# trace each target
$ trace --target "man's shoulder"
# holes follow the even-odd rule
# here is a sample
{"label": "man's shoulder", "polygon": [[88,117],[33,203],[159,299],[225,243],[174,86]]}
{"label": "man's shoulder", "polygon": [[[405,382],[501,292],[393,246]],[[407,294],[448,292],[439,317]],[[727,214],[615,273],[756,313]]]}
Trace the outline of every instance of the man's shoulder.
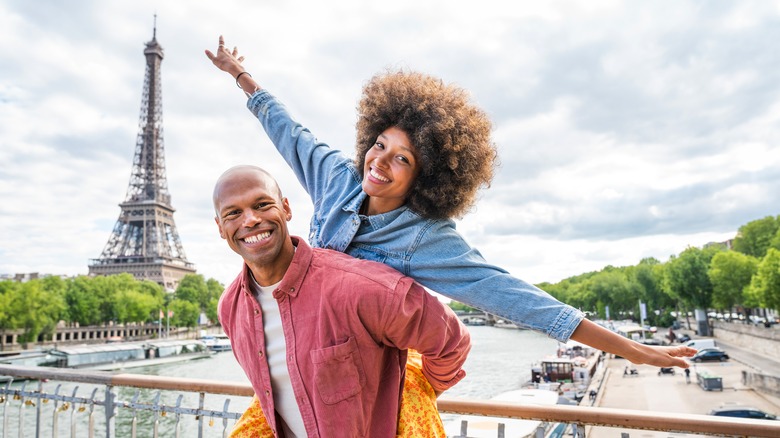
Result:
{"label": "man's shoulder", "polygon": [[219,298],[219,307],[221,308],[222,304],[228,301],[235,300],[235,298],[239,293],[242,289],[245,281],[243,270],[223,291]]}

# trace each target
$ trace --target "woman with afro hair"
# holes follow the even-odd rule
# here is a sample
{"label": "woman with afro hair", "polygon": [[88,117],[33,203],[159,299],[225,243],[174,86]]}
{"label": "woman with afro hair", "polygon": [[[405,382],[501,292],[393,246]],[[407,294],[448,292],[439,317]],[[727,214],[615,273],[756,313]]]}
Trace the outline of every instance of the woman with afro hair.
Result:
{"label": "woman with afro hair", "polygon": [[312,199],[314,206],[309,238],[311,246],[333,249],[360,258],[382,262],[411,277],[426,287],[447,297],[513,322],[520,327],[537,331],[562,342],[572,339],[598,349],[619,355],[637,364],[688,367],[682,357],[694,355],[695,350],[685,347],[647,346],[620,336],[584,318],[581,312],[559,301],[540,289],[487,262],[457,231],[453,218],[460,218],[474,205],[479,188],[490,186],[497,161],[496,149],[491,140],[491,123],[485,112],[471,103],[465,90],[422,73],[403,71],[387,71],[374,76],[364,87],[358,107],[356,154],[354,159],[322,142],[293,118],[283,104],[259,85],[243,67],[237,49],[228,50],[221,35],[216,55],[207,50],[206,54],[215,66],[231,75],[249,98],[247,106],[259,120],[275,146],[290,166]]}

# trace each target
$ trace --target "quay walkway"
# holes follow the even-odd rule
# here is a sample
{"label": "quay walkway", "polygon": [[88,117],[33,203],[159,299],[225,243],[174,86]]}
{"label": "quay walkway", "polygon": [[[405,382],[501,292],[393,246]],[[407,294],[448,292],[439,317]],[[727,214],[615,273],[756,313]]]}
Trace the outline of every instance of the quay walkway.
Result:
{"label": "quay walkway", "polygon": [[[742,371],[759,372],[780,377],[780,365],[777,361],[717,339],[717,344],[729,354],[730,360],[723,362],[708,362],[696,364],[691,363],[690,383],[686,383],[685,375],[683,369],[675,369],[675,375],[658,374],[658,368],[644,365],[633,366],[639,371],[638,376],[623,376],[625,367],[631,363],[621,358],[609,358],[593,380],[590,388],[598,388],[596,399],[591,402],[584,400],[583,404],[607,408],[634,409],[644,411],[652,411],[656,414],[667,415],[672,418],[688,414],[707,414],[711,409],[730,403],[754,407],[780,416],[780,398],[751,389],[742,383]],[[700,372],[722,378],[722,390],[705,390],[697,382],[696,374]],[[594,427],[586,433],[589,438],[618,437],[614,429]],[[664,432],[643,431],[640,435],[644,438],[703,436]]]}

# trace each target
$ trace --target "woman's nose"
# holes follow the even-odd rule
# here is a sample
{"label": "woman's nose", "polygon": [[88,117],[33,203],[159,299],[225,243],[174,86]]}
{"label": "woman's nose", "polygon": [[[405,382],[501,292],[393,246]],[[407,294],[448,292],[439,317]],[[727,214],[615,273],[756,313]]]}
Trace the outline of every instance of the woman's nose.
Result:
{"label": "woman's nose", "polygon": [[374,158],[373,162],[375,166],[385,168],[387,167],[388,158],[388,154],[384,153],[381,153]]}

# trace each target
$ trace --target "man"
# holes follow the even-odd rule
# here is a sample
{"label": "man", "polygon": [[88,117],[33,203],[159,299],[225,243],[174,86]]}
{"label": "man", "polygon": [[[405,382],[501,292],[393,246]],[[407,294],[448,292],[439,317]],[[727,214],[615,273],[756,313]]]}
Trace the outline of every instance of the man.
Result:
{"label": "man", "polygon": [[245,262],[242,272],[220,297],[219,319],[232,344],[234,355],[247,375],[259,399],[266,420],[276,436],[348,436],[395,437],[408,348],[416,349],[422,356],[422,372],[438,395],[466,376],[461,367],[470,348],[469,334],[454,313],[412,280],[382,264],[355,259],[342,253],[309,247],[304,240],[289,234],[287,224],[292,215],[289,203],[270,174],[254,166],[237,166],[226,171],[216,183],[213,198],[219,234]]}

